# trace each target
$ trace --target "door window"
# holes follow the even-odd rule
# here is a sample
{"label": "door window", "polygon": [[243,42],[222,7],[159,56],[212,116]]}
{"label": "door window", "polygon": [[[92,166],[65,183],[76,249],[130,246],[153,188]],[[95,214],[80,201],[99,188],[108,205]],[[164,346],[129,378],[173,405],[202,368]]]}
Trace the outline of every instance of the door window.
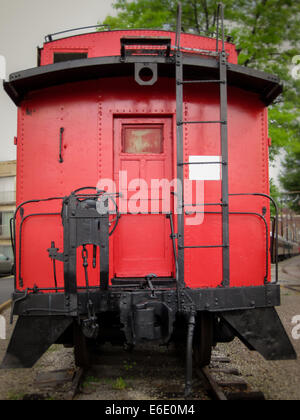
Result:
{"label": "door window", "polygon": [[145,126],[123,126],[123,139],[122,152],[130,154],[159,154],[163,153],[163,126],[152,126],[154,125],[148,127],[144,125]]}

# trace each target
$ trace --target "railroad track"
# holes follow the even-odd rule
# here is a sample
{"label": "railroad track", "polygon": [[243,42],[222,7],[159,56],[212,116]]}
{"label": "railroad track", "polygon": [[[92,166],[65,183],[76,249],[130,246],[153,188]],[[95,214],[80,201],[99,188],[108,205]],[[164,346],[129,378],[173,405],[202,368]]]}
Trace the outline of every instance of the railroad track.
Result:
{"label": "railroad track", "polygon": [[289,285],[283,285],[284,288],[290,290],[291,290],[295,292],[300,293],[300,285],[290,284],[292,285],[287,284]]}
{"label": "railroad track", "polygon": [[213,398],[217,400],[223,401],[227,400],[227,398],[223,391],[213,377],[210,372],[208,367],[204,367],[195,370],[198,377],[204,381],[204,385],[205,385],[208,392],[211,392]]}
{"label": "railroad track", "polygon": [[242,376],[238,370],[231,365],[231,360],[223,355],[214,353],[212,357],[212,361],[210,366],[195,369],[196,376],[201,380],[204,387],[209,396],[213,399],[222,401],[231,400],[265,400],[265,397],[263,393],[259,391],[253,391],[249,385]]}
{"label": "railroad track", "polygon": [[[57,346],[57,357],[54,349],[50,350],[50,356],[49,361],[45,360],[42,365],[33,375],[31,393],[24,396],[24,399],[34,400],[45,399],[98,399],[100,393],[105,400],[124,399],[138,400],[149,399],[153,401],[158,400],[184,400],[185,366],[184,353],[173,348],[159,347],[155,345],[148,345],[144,347],[139,347],[133,352],[124,352],[120,347],[104,346],[101,352],[93,358],[91,367],[87,369],[74,368],[72,350]],[[211,364],[208,368],[198,369],[194,366],[193,389],[193,394],[189,399],[194,401],[207,399],[222,400],[260,400],[265,398],[261,392],[253,392],[231,360],[223,353],[226,349],[218,348],[213,351]],[[62,365],[61,360],[67,362]]]}
{"label": "railroad track", "polygon": [[[113,351],[111,347],[95,358],[92,365],[87,369],[82,368],[42,373],[36,382],[42,392],[47,392],[51,396],[51,387],[55,389],[60,385],[66,386],[60,397],[68,400],[77,399],[95,399],[114,400],[123,399],[138,400],[149,399],[153,401],[158,400],[184,400],[184,380],[185,368],[183,359],[178,360],[178,354],[171,353],[164,349],[157,351],[157,347],[148,346],[148,348],[129,353],[120,353],[120,348]],[[194,379],[193,394],[187,399],[194,401],[213,399],[214,400],[265,400],[263,393],[252,391],[237,369],[232,366],[230,359],[215,351],[212,357],[212,362],[209,367],[201,368],[194,368]]]}

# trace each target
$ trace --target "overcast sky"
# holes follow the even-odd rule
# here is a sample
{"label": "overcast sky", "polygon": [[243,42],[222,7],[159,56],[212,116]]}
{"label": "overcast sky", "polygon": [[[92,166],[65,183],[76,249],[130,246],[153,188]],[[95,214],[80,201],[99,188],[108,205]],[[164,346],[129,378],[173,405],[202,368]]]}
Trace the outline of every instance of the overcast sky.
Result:
{"label": "overcast sky", "polygon": [[[113,0],[0,0],[0,56],[4,56],[6,60],[6,79],[10,73],[36,66],[36,46],[42,46],[45,35],[67,29],[84,26],[95,25],[100,20],[104,19],[107,14],[113,14],[114,12],[111,6]],[[14,136],[16,136],[16,126],[17,116],[16,107],[4,92],[1,81],[0,88],[0,161],[13,160],[16,158],[16,148],[13,144]]]}

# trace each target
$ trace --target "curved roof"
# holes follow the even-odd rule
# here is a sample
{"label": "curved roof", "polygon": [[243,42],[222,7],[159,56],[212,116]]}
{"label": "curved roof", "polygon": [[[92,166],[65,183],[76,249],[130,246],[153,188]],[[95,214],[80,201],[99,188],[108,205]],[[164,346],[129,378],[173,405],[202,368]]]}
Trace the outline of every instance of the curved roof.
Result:
{"label": "curved roof", "polygon": [[[172,46],[175,46],[176,40],[176,33],[171,31],[143,29],[134,29],[130,30],[124,30],[102,31],[91,33],[72,36],[56,40],[50,35],[51,41],[45,43],[40,52],[41,56],[41,65],[53,64],[53,57],[54,53],[63,51],[76,52],[83,51],[88,54],[88,58],[116,56],[120,54],[120,47],[121,39],[125,37],[129,38],[147,38],[152,39],[169,38]],[[209,37],[194,34],[182,33],[180,39],[181,47],[186,48],[216,52],[216,39]],[[238,56],[234,43],[229,42],[225,42],[225,49],[228,56],[228,62],[237,64]],[[222,42],[219,39],[219,49],[221,49]]]}
{"label": "curved roof", "polygon": [[[155,62],[158,66],[158,77],[175,77],[175,53],[173,45],[175,44],[175,33],[163,31],[133,30],[135,31],[122,31],[100,32],[75,36],[45,43],[44,47],[41,51],[41,66],[11,74],[8,82],[4,82],[4,88],[16,105],[20,105],[27,94],[33,91],[63,84],[109,77],[133,76],[135,63],[149,64]],[[187,34],[182,34],[181,44],[184,68],[184,76],[186,80],[219,79],[219,65],[215,39]],[[235,45],[226,42],[225,47],[228,59],[228,84],[258,94],[265,105],[270,105],[282,91],[282,86],[278,77],[245,67],[236,64],[237,60]],[[67,52],[82,51],[85,49],[88,54],[88,58],[52,64],[54,52]],[[134,46],[134,40],[142,40],[150,42],[141,50],[142,43],[137,42],[141,51],[127,54],[123,39],[132,41],[126,45]],[[151,39],[155,40],[154,44],[158,50],[156,55],[147,51],[151,44]],[[163,40],[164,46],[157,47],[156,40]],[[166,43],[171,47],[166,49]]]}

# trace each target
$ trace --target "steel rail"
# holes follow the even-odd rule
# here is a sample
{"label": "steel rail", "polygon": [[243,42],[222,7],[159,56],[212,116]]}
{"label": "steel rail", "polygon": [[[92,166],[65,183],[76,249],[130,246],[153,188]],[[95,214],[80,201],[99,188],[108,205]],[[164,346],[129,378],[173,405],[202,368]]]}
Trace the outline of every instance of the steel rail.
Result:
{"label": "steel rail", "polygon": [[210,373],[208,365],[204,367],[195,369],[196,374],[204,383],[204,385],[207,391],[212,394],[212,397],[216,400],[222,401],[226,401],[228,400],[226,396],[220,387]]}

